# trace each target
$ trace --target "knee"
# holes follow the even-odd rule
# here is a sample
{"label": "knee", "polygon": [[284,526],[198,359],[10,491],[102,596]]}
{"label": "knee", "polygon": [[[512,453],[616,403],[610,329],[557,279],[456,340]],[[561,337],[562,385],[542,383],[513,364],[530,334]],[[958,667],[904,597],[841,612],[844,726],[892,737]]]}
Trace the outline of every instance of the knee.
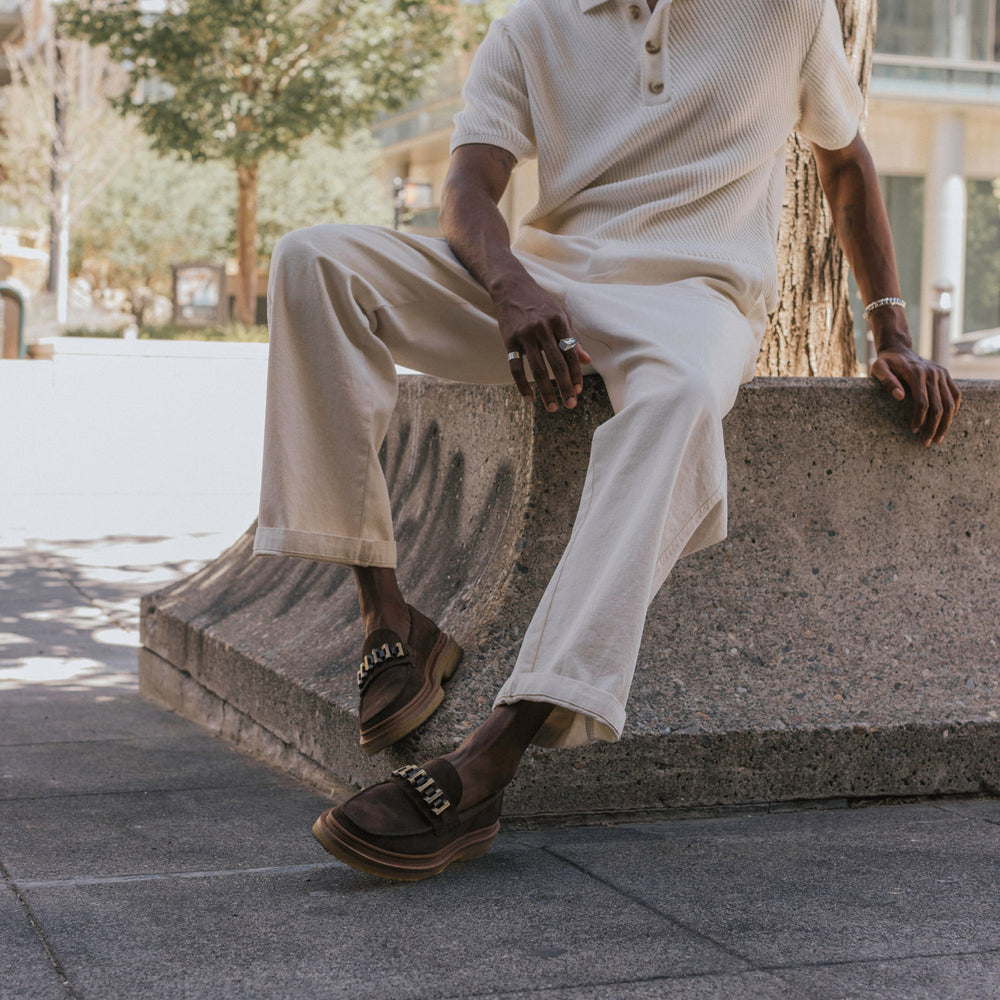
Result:
{"label": "knee", "polygon": [[349,258],[353,249],[362,245],[361,231],[363,227],[347,224],[328,224],[294,230],[281,237],[274,246],[271,257],[270,275],[292,276],[309,268],[320,258],[327,258],[334,262]]}

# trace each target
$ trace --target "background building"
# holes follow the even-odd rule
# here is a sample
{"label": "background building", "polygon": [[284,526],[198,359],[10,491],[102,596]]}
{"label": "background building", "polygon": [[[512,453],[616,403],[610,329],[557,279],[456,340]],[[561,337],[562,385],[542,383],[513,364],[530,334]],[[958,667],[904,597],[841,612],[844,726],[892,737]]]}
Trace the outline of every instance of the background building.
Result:
{"label": "background building", "polygon": [[[865,134],[881,176],[892,225],[911,327],[924,353],[930,353],[933,287],[943,281],[954,286],[953,334],[972,335],[1000,328],[1000,0],[879,0],[878,31]],[[395,177],[431,184],[431,200],[436,206],[447,167],[452,118],[462,105],[460,91],[470,56],[444,67],[435,88],[419,104],[382,121],[375,131],[384,148],[385,188],[390,198]],[[538,178],[531,163],[516,171],[500,206],[512,227],[535,202]],[[435,233],[437,212],[434,207],[411,216],[403,212],[404,225],[417,231]],[[859,335],[864,327],[859,308],[855,310]]]}

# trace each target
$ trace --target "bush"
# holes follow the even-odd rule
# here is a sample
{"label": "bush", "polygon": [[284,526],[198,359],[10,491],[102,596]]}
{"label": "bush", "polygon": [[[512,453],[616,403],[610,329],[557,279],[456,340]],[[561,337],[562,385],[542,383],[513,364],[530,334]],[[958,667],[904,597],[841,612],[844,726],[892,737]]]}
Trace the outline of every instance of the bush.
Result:
{"label": "bush", "polygon": [[[220,341],[222,342],[268,343],[268,332],[266,326],[246,326],[242,324],[234,323],[226,326],[186,327],[170,325],[144,327],[139,330],[138,339],[153,340]],[[123,338],[123,330],[111,331],[105,329],[74,328],[65,330],[64,335],[71,337],[86,337]]]}

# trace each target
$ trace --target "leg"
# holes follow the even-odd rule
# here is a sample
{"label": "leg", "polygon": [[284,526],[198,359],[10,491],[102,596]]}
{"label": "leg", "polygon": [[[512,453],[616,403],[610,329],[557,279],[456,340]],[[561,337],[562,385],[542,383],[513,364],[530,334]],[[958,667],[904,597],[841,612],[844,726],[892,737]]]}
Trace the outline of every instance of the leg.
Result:
{"label": "leg", "polygon": [[279,243],[272,258],[269,304],[271,338],[262,492],[255,551],[339,562],[354,566],[366,636],[359,673],[361,741],[366,752],[376,753],[421,724],[443,699],[442,683],[456,668],[462,652],[455,642],[404,600],[394,573],[396,557],[388,495],[377,455],[396,401],[396,361],[446,377],[492,382],[511,380],[486,293],[454,258],[443,241],[411,237],[372,227],[322,226],[290,234]]}
{"label": "leg", "polygon": [[272,258],[269,304],[271,338],[260,514],[254,549],[258,554],[291,555],[361,566],[395,568],[396,561],[388,494],[377,456],[395,404],[397,390],[396,363],[463,381],[510,382],[509,372],[487,294],[460,265],[441,240],[418,239],[371,227],[320,226],[290,234],[280,241]]}
{"label": "leg", "polygon": [[697,279],[661,288],[627,288],[623,299],[611,298],[618,289],[582,289],[576,312],[602,324],[586,338],[595,364],[605,381],[616,414],[595,432],[580,509],[568,544],[529,627],[513,673],[496,698],[499,705],[528,699],[556,705],[534,742],[544,746],[579,746],[597,739],[617,740],[625,721],[625,707],[642,636],[647,606],[680,556],[725,538],[727,472],[721,419],[734,403],[739,384],[751,375],[757,347],[756,334],[733,301]]}
{"label": "leg", "polygon": [[[580,329],[606,383],[617,414],[596,433],[581,508],[569,544],[530,627],[514,673],[498,697],[493,714],[456,751],[419,768],[405,769],[321,817],[313,831],[324,847],[351,865],[390,878],[421,878],[486,849],[497,831],[500,796],[530,742],[563,747],[619,736],[647,606],[679,555],[724,537],[725,471],[720,419],[733,403],[740,381],[751,372],[756,345],[753,332],[731,301],[699,282],[671,288],[668,310],[652,291],[653,303],[631,311],[614,296],[615,317],[604,307],[604,324]],[[443,800],[452,812],[442,821],[432,810]],[[663,316],[674,322],[664,331]]]}

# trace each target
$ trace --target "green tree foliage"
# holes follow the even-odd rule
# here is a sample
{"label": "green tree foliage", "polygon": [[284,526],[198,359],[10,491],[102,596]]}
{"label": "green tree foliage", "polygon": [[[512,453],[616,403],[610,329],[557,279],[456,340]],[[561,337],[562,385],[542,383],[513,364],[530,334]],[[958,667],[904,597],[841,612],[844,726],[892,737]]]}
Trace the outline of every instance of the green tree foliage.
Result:
{"label": "green tree foliage", "polygon": [[226,209],[230,173],[222,164],[194,164],[156,153],[140,133],[127,150],[129,169],[118,172],[94,201],[78,215],[73,229],[71,258],[74,270],[87,278],[95,289],[123,290],[136,321],[141,324],[146,310],[155,296],[171,294],[172,264],[187,260],[219,260],[229,253],[232,230],[231,212]]}
{"label": "green tree foliage", "polygon": [[[367,132],[361,130],[336,147],[329,144],[320,135],[304,140],[296,156],[271,155],[262,160],[259,208],[259,248],[262,254],[269,255],[278,239],[291,230],[321,223],[344,222],[391,225],[393,216],[391,190],[379,184],[375,169],[380,148]],[[231,233],[231,243],[236,238],[234,229]]]}
{"label": "green tree foliage", "polygon": [[108,47],[112,58],[129,69],[129,81],[117,104],[137,117],[158,151],[198,160],[221,160],[236,168],[239,194],[238,235],[242,289],[239,318],[249,319],[255,295],[256,265],[256,202],[259,164],[267,154],[293,155],[308,136],[316,132],[337,143],[382,110],[395,110],[418,94],[432,68],[470,28],[459,0],[168,0],[164,11],[154,16],[144,13],[138,0],[66,0],[60,6],[62,25],[68,33]]}
{"label": "green tree foliage", "polygon": [[[221,162],[196,163],[156,152],[141,133],[117,151],[128,159],[129,169],[116,174],[87,209],[78,215],[73,233],[73,266],[97,289],[122,289],[138,323],[155,295],[170,295],[173,263],[200,260],[216,262],[232,254],[237,239],[228,200],[230,169]],[[335,149],[318,136],[305,140],[295,158],[271,154],[261,162],[260,241],[262,253],[269,254],[276,240],[288,230],[317,223],[347,221],[387,224],[391,218],[390,195],[379,188],[372,171],[378,148],[366,133],[359,133]]]}

